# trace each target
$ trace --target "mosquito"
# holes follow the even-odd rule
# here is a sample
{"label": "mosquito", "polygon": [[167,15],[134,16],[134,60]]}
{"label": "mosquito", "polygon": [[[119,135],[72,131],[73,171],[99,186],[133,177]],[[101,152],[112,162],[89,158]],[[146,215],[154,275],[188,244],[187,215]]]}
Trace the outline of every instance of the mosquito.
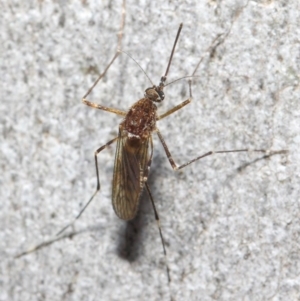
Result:
{"label": "mosquito", "polygon": [[[182,22],[179,26],[171,52],[166,70],[164,74],[161,78],[158,85],[153,85],[146,89],[143,97],[131,106],[127,112],[101,105],[87,100],[87,97],[98,83],[104,76],[114,61],[122,51],[119,49],[111,61],[89,90],[83,97],[82,102],[88,106],[113,113],[124,117],[119,126],[118,136],[108,142],[95,151],[94,156],[97,180],[97,185],[96,190],[89,200],[76,217],[73,222],[61,230],[58,235],[62,233],[78,219],[100,190],[100,185],[98,161],[97,156],[106,148],[117,141],[113,174],[112,197],[112,202],[113,208],[116,214],[120,219],[128,221],[133,219],[137,214],[140,200],[143,190],[146,189],[151,201],[158,227],[165,257],[166,255],[166,249],[164,240],[161,229],[159,216],[147,181],[152,161],[153,153],[153,147],[152,134],[156,132],[173,170],[179,170],[205,157],[216,154],[239,152],[261,152],[271,154],[270,151],[262,149],[245,149],[225,150],[209,151],[181,165],[176,164],[162,135],[158,128],[156,122],[172,114],[192,102],[191,80],[189,83],[189,98],[161,115],[157,114],[157,103],[161,103],[165,98],[164,90],[177,43],[183,26]],[[122,29],[119,35],[119,45],[120,47],[122,36]],[[167,268],[168,279],[170,283],[170,275],[168,265]]]}

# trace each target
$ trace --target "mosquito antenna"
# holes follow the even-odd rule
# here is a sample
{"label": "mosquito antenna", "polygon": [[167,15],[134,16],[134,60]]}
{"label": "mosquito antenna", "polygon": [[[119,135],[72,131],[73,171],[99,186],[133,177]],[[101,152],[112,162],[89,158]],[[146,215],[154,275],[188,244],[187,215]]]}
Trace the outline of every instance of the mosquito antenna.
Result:
{"label": "mosquito antenna", "polygon": [[185,76],[174,80],[170,82],[163,86],[165,87],[174,83],[183,79],[189,78],[193,78],[191,79],[195,78],[199,78],[202,76],[196,76],[190,75],[192,76]]}
{"label": "mosquito antenna", "polygon": [[145,71],[137,61],[128,53],[122,50],[119,51],[125,54],[130,58],[137,64],[148,79],[152,85],[153,87],[154,85],[153,83]]}
{"label": "mosquito antenna", "polygon": [[[181,23],[177,32],[177,33],[173,46],[169,60],[167,68],[165,74],[161,79],[160,87],[161,86],[165,87],[164,83],[166,80],[170,67],[175,50],[183,25],[183,23]],[[119,52],[121,52],[125,54],[135,62],[140,68],[146,76],[152,85],[153,87],[154,85],[153,83],[147,74],[138,62],[128,53],[122,50],[119,50]]]}

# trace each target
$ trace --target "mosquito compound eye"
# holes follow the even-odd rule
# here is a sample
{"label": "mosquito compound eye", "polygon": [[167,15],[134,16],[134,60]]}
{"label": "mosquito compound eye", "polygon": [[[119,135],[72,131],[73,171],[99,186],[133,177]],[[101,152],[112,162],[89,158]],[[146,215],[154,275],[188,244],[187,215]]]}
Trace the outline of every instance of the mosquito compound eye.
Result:
{"label": "mosquito compound eye", "polygon": [[165,96],[164,92],[162,90],[158,90],[157,93],[159,94],[160,100],[158,101],[163,101]]}
{"label": "mosquito compound eye", "polygon": [[149,98],[150,99],[155,102],[159,102],[161,101],[161,97],[159,93],[160,92],[155,89],[156,88],[150,87],[152,88],[147,88],[145,91],[145,96]]}

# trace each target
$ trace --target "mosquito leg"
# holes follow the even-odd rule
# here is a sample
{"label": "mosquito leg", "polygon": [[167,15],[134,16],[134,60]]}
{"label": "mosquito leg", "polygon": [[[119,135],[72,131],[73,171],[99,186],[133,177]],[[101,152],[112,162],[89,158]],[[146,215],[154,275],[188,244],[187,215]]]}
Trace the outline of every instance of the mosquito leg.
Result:
{"label": "mosquito leg", "polygon": [[189,80],[189,95],[190,95],[188,99],[176,106],[171,109],[163,114],[159,116],[158,116],[157,120],[163,119],[164,118],[170,115],[179,110],[183,107],[190,103],[192,100],[192,90],[191,86],[192,84],[192,80]]}
{"label": "mosquito leg", "polygon": [[105,107],[88,101],[86,98],[92,91],[99,81],[104,77],[108,70],[120,54],[122,50],[122,45],[123,31],[125,26],[125,22],[126,8],[125,10],[126,5],[126,1],[124,0],[123,0],[122,9],[122,14],[120,26],[120,29],[118,33],[118,40],[117,49],[115,54],[110,62],[104,70],[102,74],[100,74],[96,81],[94,83],[89,89],[83,97],[82,102],[90,106],[95,108],[100,109],[114,113],[122,116],[126,115],[126,113],[122,111],[112,108]]}
{"label": "mosquito leg", "polygon": [[79,213],[71,223],[66,226],[61,230],[57,233],[57,236],[61,234],[68,228],[74,224],[75,222],[82,214],[94,198],[100,189],[100,182],[98,164],[97,155],[103,150],[110,145],[116,141],[119,137],[117,137],[111,140],[107,143],[96,150],[94,154],[96,171],[97,179],[97,183],[96,190],[89,200],[81,210]]}
{"label": "mosquito leg", "polygon": [[114,108],[106,107],[99,104],[94,103],[89,101],[85,99],[82,99],[82,102],[87,105],[94,108],[99,109],[113,113],[114,113],[121,116],[126,116],[126,112],[124,111],[119,110]]}
{"label": "mosquito leg", "polygon": [[[170,272],[167,259],[167,255],[164,238],[163,237],[160,222],[160,220],[157,209],[156,208],[153,197],[148,184],[149,183],[145,182],[146,189],[150,198],[154,212],[156,222],[158,227],[161,240],[163,248],[164,255],[165,257],[166,268],[168,280],[169,286],[169,290],[170,288],[170,283],[171,281]],[[170,294],[171,296],[171,293]],[[172,298],[171,299],[172,301]]]}
{"label": "mosquito leg", "polygon": [[150,169],[152,163],[153,151],[153,143],[152,136],[150,136],[150,146],[151,152],[149,156],[149,159],[147,163],[147,167],[145,171],[144,172],[144,176],[143,180],[145,183],[148,179],[148,177]]}
{"label": "mosquito leg", "polygon": [[166,154],[171,165],[174,170],[178,170],[183,168],[189,165],[198,160],[211,155],[225,153],[247,152],[256,152],[265,153],[269,156],[277,154],[283,154],[288,152],[287,150],[271,151],[272,150],[258,149],[244,149],[226,150],[210,151],[199,156],[179,166],[177,166],[167,146],[165,141],[160,132],[157,128],[156,130],[159,138],[164,148]]}
{"label": "mosquito leg", "polygon": [[183,107],[190,103],[193,100],[190,98],[188,99],[176,106],[171,109],[163,114],[157,117],[157,120],[163,119],[164,118],[179,110]]}
{"label": "mosquito leg", "polygon": [[147,170],[145,173],[144,178],[146,189],[151,201],[152,206],[154,211],[155,219],[156,220],[159,231],[160,236],[163,248],[163,250],[165,258],[166,270],[168,279],[168,283],[170,296],[170,301],[173,301],[170,285],[171,282],[170,271],[168,264],[166,248],[165,243],[162,232],[159,215],[155,205],[153,197],[151,191],[147,182],[148,173],[151,165],[153,152],[153,142],[151,137],[150,141],[150,145],[151,149],[150,157],[147,166]]}
{"label": "mosquito leg", "polygon": [[66,234],[62,236],[58,237],[56,237],[47,241],[45,241],[39,244],[34,247],[33,247],[14,256],[15,259],[35,252],[56,242],[66,238],[70,238],[80,233],[78,232],[76,233]]}

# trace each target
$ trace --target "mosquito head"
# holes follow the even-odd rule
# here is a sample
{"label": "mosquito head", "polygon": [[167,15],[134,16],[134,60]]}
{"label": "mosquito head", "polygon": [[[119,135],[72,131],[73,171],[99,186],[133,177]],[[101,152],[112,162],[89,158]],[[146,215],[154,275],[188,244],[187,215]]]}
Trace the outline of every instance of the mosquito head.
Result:
{"label": "mosquito head", "polygon": [[158,86],[154,86],[146,89],[145,92],[145,97],[149,99],[154,102],[161,102],[163,101],[165,96],[163,90],[164,86],[161,86],[161,84]]}

